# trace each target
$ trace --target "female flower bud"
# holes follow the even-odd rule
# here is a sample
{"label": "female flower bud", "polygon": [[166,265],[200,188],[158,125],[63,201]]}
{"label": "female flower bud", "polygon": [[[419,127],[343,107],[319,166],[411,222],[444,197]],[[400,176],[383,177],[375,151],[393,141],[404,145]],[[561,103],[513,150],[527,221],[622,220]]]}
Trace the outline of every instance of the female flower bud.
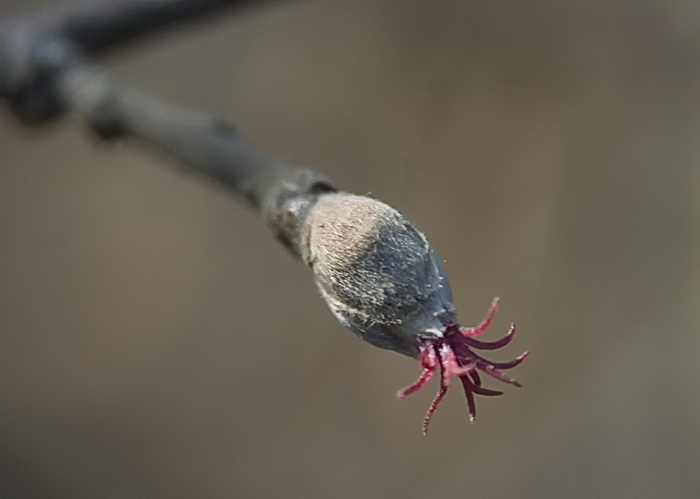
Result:
{"label": "female flower bud", "polygon": [[423,430],[427,435],[430,419],[441,402],[453,378],[459,378],[466,394],[471,422],[476,418],[474,395],[501,395],[496,391],[483,388],[479,371],[516,387],[520,384],[501,371],[517,366],[526,358],[527,352],[510,362],[495,363],[478,356],[472,349],[497,349],[509,343],[515,334],[514,325],[505,337],[495,342],[483,342],[473,338],[487,330],[498,308],[498,299],[494,300],[485,320],[476,327],[464,328],[459,326],[450,288],[442,262],[424,236],[397,211],[384,203],[368,197],[334,192],[321,195],[307,212],[300,236],[300,254],[311,268],[322,295],[337,319],[370,344],[419,359],[424,371],[415,383],[398,392],[398,397],[402,398],[420,389],[430,380],[436,369],[440,368],[440,388],[424,419]]}

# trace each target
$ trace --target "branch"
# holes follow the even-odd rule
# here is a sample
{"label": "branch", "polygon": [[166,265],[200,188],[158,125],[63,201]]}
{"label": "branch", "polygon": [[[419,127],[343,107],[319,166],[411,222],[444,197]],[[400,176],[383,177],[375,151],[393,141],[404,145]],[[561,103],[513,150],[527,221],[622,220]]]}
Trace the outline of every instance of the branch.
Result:
{"label": "branch", "polygon": [[277,233],[293,249],[298,236],[296,227],[288,227],[281,223],[289,203],[309,202],[319,194],[334,190],[323,176],[307,170],[298,169],[270,157],[252,148],[230,123],[223,118],[181,108],[150,96],[117,80],[98,68],[77,63],[60,71],[56,78],[56,92],[63,106],[81,116],[98,135],[105,139],[132,139],[156,149],[179,161],[185,170],[205,177],[247,200],[266,215]]}
{"label": "branch", "polygon": [[145,35],[152,35],[161,30],[183,24],[216,13],[225,8],[231,8],[250,3],[252,0],[95,0],[52,7],[38,13],[6,20],[2,29],[10,27],[25,32],[29,37],[58,38],[71,41],[82,49],[94,53]]}
{"label": "branch", "polygon": [[156,28],[238,2],[219,0],[124,0],[87,3],[55,9],[24,18],[18,23],[3,23],[0,27],[0,97],[9,102],[16,117],[27,124],[39,124],[69,112],[83,119],[98,136],[106,140],[130,139],[160,151],[177,160],[187,170],[205,177],[247,200],[265,215],[278,237],[298,255],[299,227],[289,210],[301,213],[322,193],[334,190],[325,178],[311,171],[298,169],[269,157],[251,147],[224,118],[184,109],[160,100],[121,82],[90,62],[85,55],[88,49],[103,48]]}
{"label": "branch", "polygon": [[42,120],[56,111],[51,106],[50,99],[41,93],[42,71],[52,60],[60,57],[51,41],[59,41],[63,47],[69,47],[83,54],[95,55],[147,35],[152,35],[165,29],[235,6],[250,3],[250,0],[93,0],[50,8],[33,14],[8,18],[0,23],[0,98],[5,97],[15,101],[24,100],[21,106],[30,111],[19,116],[24,120]]}

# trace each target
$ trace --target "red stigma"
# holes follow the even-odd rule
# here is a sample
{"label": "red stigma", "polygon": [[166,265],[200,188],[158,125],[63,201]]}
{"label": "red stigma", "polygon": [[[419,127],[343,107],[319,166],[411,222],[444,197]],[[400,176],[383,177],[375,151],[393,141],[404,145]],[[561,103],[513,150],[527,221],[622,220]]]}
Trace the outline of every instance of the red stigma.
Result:
{"label": "red stigma", "polygon": [[517,381],[501,371],[515,367],[524,361],[529,352],[525,352],[510,362],[491,362],[476,354],[472,349],[491,350],[502,348],[511,342],[516,332],[515,324],[511,324],[509,331],[503,338],[492,342],[486,342],[474,339],[489,328],[498,309],[499,299],[495,298],[484,320],[477,326],[463,329],[457,324],[448,324],[443,337],[423,338],[420,345],[420,360],[423,372],[415,383],[400,390],[397,395],[400,400],[421,389],[430,381],[438,366],[440,367],[440,384],[437,394],[430,405],[423,421],[423,434],[427,435],[431,419],[444,398],[453,378],[459,378],[465,391],[471,423],[476,419],[476,407],[474,395],[494,396],[501,395],[502,392],[484,388],[478,370],[503,382],[517,386],[521,386]]}

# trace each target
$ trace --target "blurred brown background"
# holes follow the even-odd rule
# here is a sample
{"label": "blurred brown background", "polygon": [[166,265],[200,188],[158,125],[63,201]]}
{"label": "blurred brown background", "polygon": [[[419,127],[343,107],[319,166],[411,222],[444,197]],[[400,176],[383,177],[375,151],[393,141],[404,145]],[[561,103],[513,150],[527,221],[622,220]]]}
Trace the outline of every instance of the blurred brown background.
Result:
{"label": "blurred brown background", "polygon": [[[494,295],[502,297],[502,309],[489,338],[499,337],[513,319],[521,331],[512,345],[491,357],[505,361],[528,348],[533,356],[513,373],[525,386],[496,399],[480,398],[478,423],[469,425],[463,396],[454,389],[434,419],[430,437],[421,436],[420,423],[436,385],[400,403],[394,391],[414,380],[420,368],[415,361],[370,347],[335,322],[316,293],[308,270],[288,256],[244,204],[169,167],[169,161],[132,146],[106,146],[91,140],[80,123],[67,119],[37,131],[21,128],[5,113],[0,118],[0,492],[2,498],[225,498],[698,497],[700,493],[700,200],[700,3],[693,1],[484,1],[328,0],[271,2],[133,46],[104,61],[118,76],[173,102],[230,115],[258,146],[282,158],[323,172],[349,191],[368,192],[398,207],[425,232],[446,262],[461,318],[469,325],[480,321]],[[2,14],[17,13],[41,2],[3,0]]]}

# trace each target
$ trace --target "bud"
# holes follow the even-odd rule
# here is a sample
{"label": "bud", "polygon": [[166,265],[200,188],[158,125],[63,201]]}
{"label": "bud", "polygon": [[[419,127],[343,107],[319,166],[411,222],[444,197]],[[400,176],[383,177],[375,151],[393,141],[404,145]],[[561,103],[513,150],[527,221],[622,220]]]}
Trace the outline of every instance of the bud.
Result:
{"label": "bud", "polygon": [[364,196],[333,192],[321,195],[308,210],[301,229],[299,251],[305,263],[311,267],[321,294],[338,320],[366,341],[376,346],[419,359],[424,371],[415,383],[398,392],[400,399],[422,388],[440,367],[440,388],[424,419],[423,430],[426,435],[430,419],[443,399],[453,378],[460,378],[469,406],[470,420],[474,421],[476,414],[474,394],[491,396],[503,393],[482,387],[479,371],[507,383],[520,386],[518,382],[501,371],[517,366],[526,358],[527,352],[510,362],[495,363],[478,356],[472,349],[492,350],[507,345],[516,333],[513,324],[505,337],[494,342],[483,342],[473,338],[488,330],[498,308],[498,299],[494,300],[486,318],[477,327],[465,328],[459,326],[449,285],[442,262],[425,237],[395,209],[377,200]]}

